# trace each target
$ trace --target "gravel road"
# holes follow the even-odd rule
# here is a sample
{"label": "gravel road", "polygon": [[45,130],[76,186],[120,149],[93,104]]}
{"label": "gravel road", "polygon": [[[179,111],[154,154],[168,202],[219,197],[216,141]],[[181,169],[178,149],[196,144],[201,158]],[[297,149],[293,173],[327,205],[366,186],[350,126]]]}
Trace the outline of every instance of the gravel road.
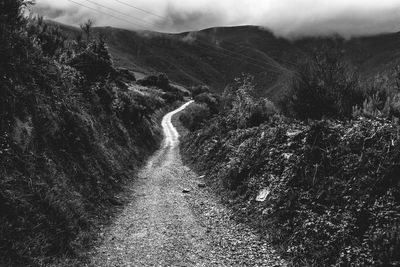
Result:
{"label": "gravel road", "polygon": [[148,162],[145,168],[140,172],[139,177],[130,190],[130,201],[111,226],[104,230],[104,239],[97,249],[90,266],[263,266],[286,266],[285,262],[279,257],[269,244],[264,241],[248,226],[233,221],[231,211],[219,203],[218,199],[207,187],[203,188],[198,186],[203,180],[182,163],[179,151],[179,135],[171,120],[172,116],[185,108],[189,102],[178,109],[164,116],[162,122],[165,138],[162,146]]}

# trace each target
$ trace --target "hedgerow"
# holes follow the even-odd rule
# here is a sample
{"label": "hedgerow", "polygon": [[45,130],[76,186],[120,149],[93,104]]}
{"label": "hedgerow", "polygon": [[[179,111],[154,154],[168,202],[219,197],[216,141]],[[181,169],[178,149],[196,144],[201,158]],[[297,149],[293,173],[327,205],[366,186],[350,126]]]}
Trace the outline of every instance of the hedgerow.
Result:
{"label": "hedgerow", "polygon": [[[284,255],[296,266],[392,266],[400,263],[400,238],[398,231],[400,224],[400,151],[399,125],[375,116],[360,116],[351,120],[351,100],[345,104],[333,104],[333,117],[345,116],[346,120],[299,120],[278,114],[273,104],[267,100],[253,97],[251,78],[246,77],[238,81],[237,87],[229,88],[222,97],[219,112],[184,137],[181,147],[185,160],[206,176],[209,182],[223,199],[237,211],[238,219],[245,220],[254,225],[273,241]],[[262,191],[265,197],[262,201],[255,200]],[[300,119],[310,118],[307,112]],[[180,121],[186,121],[184,112]]]}
{"label": "hedgerow", "polygon": [[90,26],[86,30],[87,40],[66,38],[57,26],[47,24],[41,19],[24,16],[31,1],[13,0],[0,1],[0,221],[0,266],[47,266],[63,258],[83,259],[70,265],[84,265],[84,252],[94,243],[99,225],[108,223],[113,213],[113,203],[118,203],[116,196],[125,184],[135,177],[135,172],[161,141],[161,133],[156,124],[159,116],[157,111],[166,107],[166,101],[162,97],[164,93],[158,89],[142,88],[138,91],[118,80],[121,75],[126,83],[135,79],[132,73],[115,69],[104,41],[90,33]]}
{"label": "hedgerow", "polygon": [[179,118],[183,125],[184,126],[191,131],[193,131],[200,128],[200,127],[206,120],[210,118],[211,115],[210,110],[205,104],[194,103],[185,109],[185,111],[181,114]]}
{"label": "hedgerow", "polygon": [[[377,266],[385,266],[396,265],[400,259],[400,238],[398,234],[400,223],[400,193],[399,189],[400,165],[400,140],[398,136],[399,127],[390,123],[375,119],[360,119],[350,122],[328,121],[318,121],[308,124],[276,117],[271,121],[258,127],[231,130],[224,133],[224,118],[220,117],[184,138],[182,149],[185,157],[201,171],[234,208],[248,218],[269,236],[273,242],[281,247],[281,251],[296,265]],[[268,196],[264,202],[256,202],[256,197],[262,189],[268,190]]]}

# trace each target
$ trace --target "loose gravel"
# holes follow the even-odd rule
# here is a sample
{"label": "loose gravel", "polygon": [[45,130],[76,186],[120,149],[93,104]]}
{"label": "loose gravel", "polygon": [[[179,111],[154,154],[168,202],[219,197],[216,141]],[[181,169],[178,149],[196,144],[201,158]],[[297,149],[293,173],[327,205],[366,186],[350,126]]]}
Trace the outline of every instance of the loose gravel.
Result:
{"label": "loose gravel", "polygon": [[164,145],[149,161],[146,167],[140,172],[139,177],[130,190],[129,196],[130,200],[115,222],[104,230],[102,243],[97,247],[89,266],[263,266],[287,266],[286,262],[281,258],[265,239],[261,238],[253,229],[246,225],[235,221],[232,212],[221,203],[218,198],[206,185],[204,178],[197,175],[182,163],[179,151],[178,134],[170,119],[177,111],[165,115],[163,122],[165,137]]}

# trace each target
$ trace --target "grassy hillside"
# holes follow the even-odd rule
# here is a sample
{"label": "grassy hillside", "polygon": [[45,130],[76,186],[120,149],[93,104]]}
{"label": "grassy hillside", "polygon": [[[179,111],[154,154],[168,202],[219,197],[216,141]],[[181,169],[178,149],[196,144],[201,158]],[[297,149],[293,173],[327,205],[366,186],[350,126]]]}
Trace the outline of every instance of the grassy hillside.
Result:
{"label": "grassy hillside", "polygon": [[[256,27],[250,27],[243,28],[231,28],[211,29],[193,33],[171,34],[164,34],[149,32],[136,32],[108,27],[104,28],[96,28],[96,32],[105,36],[112,56],[116,65],[136,71],[145,73],[160,72],[166,73],[171,80],[183,85],[189,86],[201,84],[206,84],[212,87],[217,91],[221,91],[239,75],[245,72],[253,73],[262,88],[268,88],[285,78],[289,70],[272,58],[280,58],[284,60],[289,60],[291,55],[287,53],[291,47],[288,41],[281,39],[277,39],[270,33],[266,31],[261,31]],[[76,30],[67,27],[63,28],[72,35],[76,35]]]}
{"label": "grassy hillside", "polygon": [[[369,113],[351,118],[346,117],[343,121],[339,111],[334,118],[332,113],[326,113],[327,119],[310,120],[317,115],[322,116],[313,110],[300,120],[278,114],[271,101],[250,95],[252,85],[247,81],[232,90],[232,94],[221,97],[203,93],[193,97],[197,101],[180,115],[180,120],[191,132],[182,139],[181,152],[186,163],[205,176],[208,184],[236,214],[236,219],[250,224],[260,231],[263,236],[274,243],[279,251],[295,266],[398,266],[400,261],[400,238],[398,232],[400,225],[400,143],[398,117],[393,121]],[[305,97],[295,104],[301,106],[319,104],[321,99]],[[399,97],[396,104],[389,109],[399,108]],[[331,88],[326,82],[316,82],[325,86]],[[336,94],[335,100],[343,98]],[[346,85],[335,83],[337,87]],[[335,104],[342,105],[339,100]]]}
{"label": "grassy hillside", "polygon": [[164,109],[168,109],[176,99],[183,99],[178,91],[172,92],[167,79],[162,75],[163,89],[156,86],[147,87],[134,83],[135,77],[129,72],[115,68],[111,61],[107,47],[101,38],[68,39],[59,28],[47,25],[41,19],[25,18],[23,1],[9,0],[1,2],[0,15],[0,56],[2,60],[0,69],[0,266],[46,266],[62,258],[79,258],[96,238],[96,228],[108,222],[116,206],[123,204],[116,196],[126,183],[135,179],[135,172],[158,146],[161,140],[161,133],[158,125]]}
{"label": "grassy hillside", "polygon": [[[164,72],[175,82],[188,86],[203,84],[209,85],[215,92],[220,92],[238,76],[245,72],[254,75],[256,87],[260,95],[266,96],[275,101],[279,98],[291,77],[293,72],[305,58],[333,48],[339,50],[352,66],[359,71],[363,81],[370,83],[374,80],[376,75],[382,73],[389,74],[398,61],[400,35],[396,33],[367,37],[354,38],[346,41],[336,37],[328,38],[308,38],[292,41],[276,37],[269,31],[253,26],[240,26],[242,27],[213,28],[195,32],[189,32],[178,34],[165,34],[150,32],[136,32],[108,27],[95,29],[106,37],[115,65],[124,67],[137,71],[146,73],[157,72]],[[65,27],[66,31],[73,32],[73,28]]]}

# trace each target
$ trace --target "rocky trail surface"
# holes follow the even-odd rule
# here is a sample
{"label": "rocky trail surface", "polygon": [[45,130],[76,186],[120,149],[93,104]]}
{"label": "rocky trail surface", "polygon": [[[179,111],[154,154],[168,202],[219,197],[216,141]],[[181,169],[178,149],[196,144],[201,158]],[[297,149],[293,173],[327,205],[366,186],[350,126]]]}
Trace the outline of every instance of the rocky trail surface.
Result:
{"label": "rocky trail surface", "polygon": [[89,266],[264,266],[286,266],[285,262],[281,259],[266,241],[260,238],[254,230],[245,225],[234,221],[230,210],[223,206],[218,199],[203,183],[202,179],[182,163],[179,151],[179,135],[176,129],[172,124],[171,118],[191,103],[189,102],[178,109],[165,115],[162,121],[162,125],[165,137],[162,146],[148,162],[146,166],[139,174],[129,193],[129,202],[111,225],[104,230],[102,242],[97,248]]}

